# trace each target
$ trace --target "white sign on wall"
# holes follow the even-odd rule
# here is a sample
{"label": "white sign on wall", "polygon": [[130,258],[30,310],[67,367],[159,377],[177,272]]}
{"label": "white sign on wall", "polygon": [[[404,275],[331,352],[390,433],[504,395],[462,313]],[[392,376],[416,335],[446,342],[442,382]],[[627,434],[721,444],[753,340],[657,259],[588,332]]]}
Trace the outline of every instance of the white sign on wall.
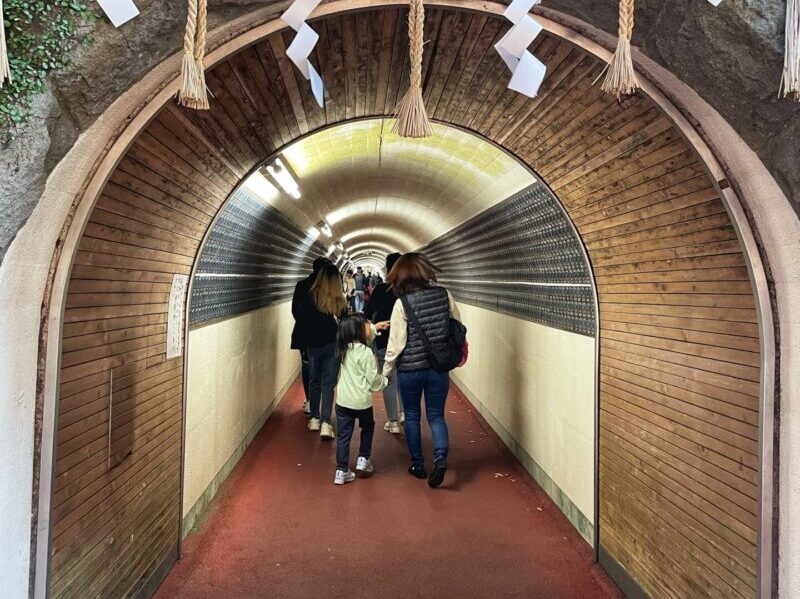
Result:
{"label": "white sign on wall", "polygon": [[170,293],[168,311],[167,336],[166,359],[170,359],[182,356],[184,336],[184,320],[186,293],[189,278],[187,275],[175,274],[173,278]]}

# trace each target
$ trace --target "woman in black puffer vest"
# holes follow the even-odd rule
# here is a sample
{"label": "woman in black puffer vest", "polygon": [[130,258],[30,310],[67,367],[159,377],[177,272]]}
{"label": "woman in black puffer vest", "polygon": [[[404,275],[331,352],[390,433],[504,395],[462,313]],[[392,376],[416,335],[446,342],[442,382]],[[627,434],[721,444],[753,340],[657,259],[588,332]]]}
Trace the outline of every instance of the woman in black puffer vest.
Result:
{"label": "woman in black puffer vest", "polygon": [[[405,414],[405,434],[411,461],[409,473],[418,478],[426,478],[433,489],[442,483],[446,472],[449,446],[448,430],[445,418],[445,404],[449,389],[449,374],[434,369],[427,355],[424,343],[407,316],[402,301],[396,301],[392,312],[390,333],[383,371],[384,376],[389,377],[396,366],[399,389]],[[448,338],[450,316],[457,318],[456,309],[452,298],[446,288],[436,285],[436,268],[422,253],[408,253],[399,259],[387,276],[387,280],[398,298],[405,299],[412,309],[432,347],[443,345]],[[420,418],[422,393],[425,397],[425,409],[434,444],[434,468],[429,477],[425,471],[421,445]]]}

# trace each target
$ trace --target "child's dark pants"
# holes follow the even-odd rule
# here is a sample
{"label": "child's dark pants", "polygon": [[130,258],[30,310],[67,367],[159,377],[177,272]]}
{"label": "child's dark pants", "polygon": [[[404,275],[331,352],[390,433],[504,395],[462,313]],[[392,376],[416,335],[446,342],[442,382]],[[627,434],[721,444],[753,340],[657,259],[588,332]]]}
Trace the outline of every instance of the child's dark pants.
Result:
{"label": "child's dark pants", "polygon": [[359,457],[370,458],[375,425],[372,407],[360,410],[353,409],[337,405],[336,409],[337,433],[337,469],[347,471],[349,467],[350,442],[353,434],[356,419],[361,427]]}

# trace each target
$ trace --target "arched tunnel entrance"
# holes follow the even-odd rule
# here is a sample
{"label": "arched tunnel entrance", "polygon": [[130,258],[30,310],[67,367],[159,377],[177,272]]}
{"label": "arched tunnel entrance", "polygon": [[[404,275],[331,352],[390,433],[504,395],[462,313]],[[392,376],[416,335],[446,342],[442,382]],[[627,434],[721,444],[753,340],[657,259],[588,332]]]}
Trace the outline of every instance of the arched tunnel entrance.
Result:
{"label": "arched tunnel entrance", "polygon": [[[109,597],[134,592],[175,550],[183,519],[216,481],[183,475],[181,465],[208,436],[190,423],[193,397],[207,408],[218,398],[219,385],[254,384],[234,370],[213,382],[206,364],[243,348],[218,344],[227,325],[271,343],[286,338],[286,299],[314,255],[343,251],[309,231],[325,219],[354,261],[369,263],[390,251],[422,248],[440,263],[475,335],[474,367],[456,375],[471,400],[519,451],[530,453],[573,523],[590,540],[597,531],[601,562],[618,577],[654,596],[755,596],[772,566],[763,559],[771,514],[770,490],[765,491],[762,341],[751,260],[741,229],[708,166],[669,111],[647,93],[619,103],[592,84],[604,63],[583,46],[551,32],[537,39],[536,51],[550,73],[537,99],[528,102],[507,90],[492,47],[507,27],[496,14],[435,7],[428,10],[425,99],[438,133],[428,145],[393,140],[383,129],[407,77],[407,31],[402,9],[389,6],[326,15],[313,23],[321,35],[316,57],[329,91],[322,110],[285,59],[286,33],[281,30],[232,54],[208,71],[212,110],[188,113],[170,102],[142,129],[118,162],[94,205],[72,257],[63,322],[47,554],[50,594],[55,597],[92,592]],[[567,359],[584,358],[591,396],[566,406],[555,382],[542,401],[550,401],[563,430],[538,431],[548,420],[531,405],[505,404],[491,392],[513,372],[509,397],[522,398],[547,377],[557,378],[558,350]],[[168,352],[177,340],[168,338],[170,294],[175,276],[193,272],[188,364]],[[288,354],[261,366],[261,400],[279,398],[296,365]],[[496,332],[535,326],[569,335],[581,348],[551,337],[536,346],[533,332],[501,349]],[[520,375],[531,366],[515,360],[531,346],[553,353],[533,382]],[[294,198],[267,169],[278,158],[301,187],[301,198]],[[478,368],[481,354],[502,363],[505,350],[512,369],[493,378]],[[270,406],[253,404],[234,426],[246,434]],[[232,453],[206,454],[205,475],[217,476]],[[192,369],[193,336],[205,336],[210,348]],[[565,450],[575,455],[571,465],[555,464]],[[589,268],[595,273],[597,313]],[[599,407],[595,424],[594,373]]]}

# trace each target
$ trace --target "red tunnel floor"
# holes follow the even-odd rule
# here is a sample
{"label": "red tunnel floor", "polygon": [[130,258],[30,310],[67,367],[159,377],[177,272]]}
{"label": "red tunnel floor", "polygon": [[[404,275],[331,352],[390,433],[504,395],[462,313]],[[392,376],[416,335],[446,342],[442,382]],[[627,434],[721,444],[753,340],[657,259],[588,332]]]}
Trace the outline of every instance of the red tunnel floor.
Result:
{"label": "red tunnel floor", "polygon": [[[408,459],[403,438],[383,432],[384,412],[381,399],[376,401],[376,429],[373,453],[376,476],[340,487],[333,485],[335,442],[322,442],[318,435],[306,431],[302,410],[302,386],[296,382],[252,443],[211,506],[200,527],[185,539],[184,556],[161,585],[156,598],[344,597],[353,598],[465,597],[588,598],[622,597],[618,589],[592,558],[592,550],[459,391],[453,387],[446,407],[451,441],[450,467],[444,485],[436,491],[406,473]],[[431,455],[430,436],[424,435],[426,457]],[[357,447],[357,431],[350,449]]]}

